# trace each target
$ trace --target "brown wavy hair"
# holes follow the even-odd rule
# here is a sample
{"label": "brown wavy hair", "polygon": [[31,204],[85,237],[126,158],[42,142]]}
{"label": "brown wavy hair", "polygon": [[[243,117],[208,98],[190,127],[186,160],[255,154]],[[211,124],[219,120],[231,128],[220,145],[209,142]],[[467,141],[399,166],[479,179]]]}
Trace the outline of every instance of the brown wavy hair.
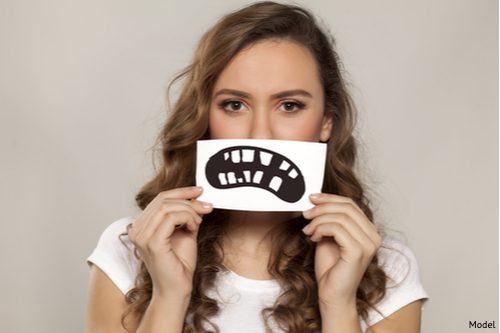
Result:
{"label": "brown wavy hair", "polygon": [[[335,42],[332,36],[320,28],[312,14],[306,9],[293,5],[288,5],[265,1],[256,3],[222,17],[201,39],[191,64],[175,77],[168,87],[168,92],[176,81],[184,79],[183,88],[154,146],[160,146],[161,164],[153,179],[144,185],[136,196],[137,205],[143,210],[161,191],[195,184],[195,160],[196,140],[209,139],[208,114],[215,82],[226,65],[242,49],[264,39],[284,39],[298,43],[309,50],[318,64],[318,71],[325,95],[324,112],[331,116],[334,124],[330,138],[327,143],[327,160],[322,191],[349,197],[360,207],[368,218],[373,222],[373,215],[363,188],[354,171],[358,144],[353,136],[356,120],[355,108],[342,75],[344,71],[334,47]],[[314,270],[315,244],[300,230],[309,222],[301,216],[288,223],[281,224],[271,231],[272,247],[267,268],[269,272],[282,286],[283,291],[272,307],[263,309],[262,316],[268,331],[270,317],[284,330],[291,333],[318,332],[322,329],[318,301],[318,293]],[[217,301],[207,296],[206,292],[214,286],[216,273],[228,270],[222,264],[224,254],[221,244],[229,212],[215,208],[212,213],[206,215],[198,233],[198,259],[193,278],[193,289],[188,310],[192,317],[192,322],[185,322],[183,332],[219,332],[218,327],[209,319],[220,311]],[[376,309],[375,304],[383,298],[386,288],[386,276],[375,256],[365,272],[357,291],[357,311],[365,319],[369,309]],[[127,328],[127,319],[130,315],[137,320],[141,319],[151,299],[152,293],[152,282],[145,265],[141,262],[135,285],[126,295],[128,306],[122,317],[122,325]],[[209,324],[214,330],[206,330],[204,323]],[[279,232],[285,224],[287,232]]]}

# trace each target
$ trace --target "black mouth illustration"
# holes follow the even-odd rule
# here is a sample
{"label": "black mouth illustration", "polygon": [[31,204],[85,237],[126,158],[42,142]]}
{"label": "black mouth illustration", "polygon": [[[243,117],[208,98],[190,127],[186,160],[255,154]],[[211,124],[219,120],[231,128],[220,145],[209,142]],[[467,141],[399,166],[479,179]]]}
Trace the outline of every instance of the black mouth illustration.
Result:
{"label": "black mouth illustration", "polygon": [[292,203],[298,201],[303,195],[305,191],[305,185],[303,176],[299,168],[288,158],[280,154],[267,149],[251,146],[233,146],[219,151],[209,158],[205,170],[206,177],[209,183],[215,188],[224,189],[247,186],[262,188],[274,194],[284,201]]}

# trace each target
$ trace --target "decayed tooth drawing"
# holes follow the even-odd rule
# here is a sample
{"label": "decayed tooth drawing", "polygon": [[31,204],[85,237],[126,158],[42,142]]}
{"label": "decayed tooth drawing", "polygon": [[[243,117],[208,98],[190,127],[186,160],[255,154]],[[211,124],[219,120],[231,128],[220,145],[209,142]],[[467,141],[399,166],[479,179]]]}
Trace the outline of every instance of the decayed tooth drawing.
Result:
{"label": "decayed tooth drawing", "polygon": [[268,186],[276,191],[278,191],[282,183],[282,179],[280,177],[276,176],[274,176],[271,180]]}
{"label": "decayed tooth drawing", "polygon": [[228,180],[229,184],[235,184],[236,182],[235,172],[229,172],[227,175]]}
{"label": "decayed tooth drawing", "polygon": [[214,187],[220,189],[231,189],[231,188],[248,186],[260,188],[272,193],[282,200],[288,202],[296,202],[300,200],[305,192],[305,183],[302,173],[296,164],[289,158],[271,150],[254,146],[233,146],[219,151],[210,157],[205,167],[205,172],[208,182]]}
{"label": "decayed tooth drawing", "polygon": [[227,185],[227,182],[226,177],[224,173],[220,173],[218,174],[219,180],[221,185]]}
{"label": "decayed tooth drawing", "polygon": [[272,154],[267,152],[261,151],[260,153],[260,157],[261,163],[262,165],[269,166],[270,163],[273,155]]}
{"label": "decayed tooth drawing", "polygon": [[296,178],[298,174],[296,170],[294,169],[292,169],[288,175],[292,178],[294,179]]}
{"label": "decayed tooth drawing", "polygon": [[258,170],[260,171],[256,171],[253,178],[253,183],[260,184],[263,174],[263,171],[262,171]]}
{"label": "decayed tooth drawing", "polygon": [[254,150],[247,149],[243,149],[242,152],[242,161],[245,162],[253,162],[254,156]]}
{"label": "decayed tooth drawing", "polygon": [[281,169],[279,170],[283,170],[286,171],[290,165],[287,161],[283,160],[279,168]]}
{"label": "decayed tooth drawing", "polygon": [[240,161],[240,152],[239,150],[235,150],[231,152],[232,162],[237,163],[241,162]]}

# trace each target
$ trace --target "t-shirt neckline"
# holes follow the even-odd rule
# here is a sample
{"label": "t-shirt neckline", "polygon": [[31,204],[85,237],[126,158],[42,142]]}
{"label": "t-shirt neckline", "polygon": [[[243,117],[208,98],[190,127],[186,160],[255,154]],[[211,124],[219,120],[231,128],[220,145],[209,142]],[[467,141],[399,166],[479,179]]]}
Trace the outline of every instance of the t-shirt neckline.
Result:
{"label": "t-shirt neckline", "polygon": [[273,291],[278,290],[281,288],[277,280],[278,279],[271,279],[263,280],[251,279],[240,275],[231,270],[226,268],[227,271],[223,272],[225,278],[229,283],[237,288],[248,290],[257,291]]}

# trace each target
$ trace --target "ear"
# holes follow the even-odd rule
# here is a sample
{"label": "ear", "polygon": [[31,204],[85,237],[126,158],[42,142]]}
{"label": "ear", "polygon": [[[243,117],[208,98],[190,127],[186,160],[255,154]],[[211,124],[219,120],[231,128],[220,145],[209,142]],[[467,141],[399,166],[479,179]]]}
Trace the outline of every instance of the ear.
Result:
{"label": "ear", "polygon": [[326,142],[328,141],[330,137],[333,124],[333,116],[332,114],[327,112],[323,117],[322,125],[320,135],[320,141],[322,142]]}

